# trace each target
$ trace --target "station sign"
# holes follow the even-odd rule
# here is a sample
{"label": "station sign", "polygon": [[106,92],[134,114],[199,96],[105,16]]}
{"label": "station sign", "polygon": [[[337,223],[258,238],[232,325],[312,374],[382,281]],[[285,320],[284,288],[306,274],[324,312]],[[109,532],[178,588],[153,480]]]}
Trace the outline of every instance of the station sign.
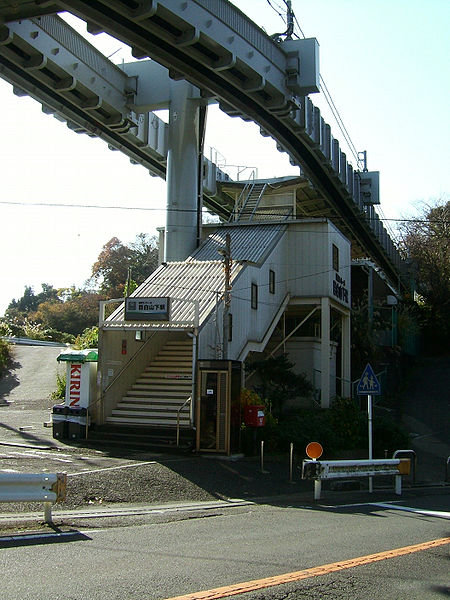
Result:
{"label": "station sign", "polygon": [[136,321],[142,321],[169,320],[170,304],[170,297],[153,297],[149,298],[143,297],[129,297],[125,299],[125,320]]}

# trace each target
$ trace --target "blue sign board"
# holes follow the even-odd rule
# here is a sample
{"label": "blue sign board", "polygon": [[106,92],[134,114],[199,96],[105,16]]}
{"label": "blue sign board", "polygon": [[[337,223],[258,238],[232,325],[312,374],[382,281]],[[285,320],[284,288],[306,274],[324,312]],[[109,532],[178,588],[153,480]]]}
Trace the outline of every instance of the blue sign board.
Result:
{"label": "blue sign board", "polygon": [[379,382],[370,364],[368,363],[365,368],[362,374],[359,382],[357,388],[357,395],[381,395],[381,387]]}

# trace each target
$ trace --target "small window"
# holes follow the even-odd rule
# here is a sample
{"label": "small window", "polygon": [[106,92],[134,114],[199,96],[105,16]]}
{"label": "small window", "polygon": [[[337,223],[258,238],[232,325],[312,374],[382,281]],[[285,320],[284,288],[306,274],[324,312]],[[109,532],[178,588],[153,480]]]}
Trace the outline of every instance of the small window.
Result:
{"label": "small window", "polygon": [[335,271],[339,271],[339,251],[338,247],[333,244],[332,247],[332,264],[333,268]]}
{"label": "small window", "polygon": [[275,273],[273,270],[269,270],[269,291],[271,294],[275,294]]}
{"label": "small window", "polygon": [[251,308],[253,309],[257,309],[258,307],[258,288],[257,284],[253,283],[251,285]]}
{"label": "small window", "polygon": [[228,316],[228,341],[230,342],[232,341],[233,331],[233,318],[232,314],[229,313]]}

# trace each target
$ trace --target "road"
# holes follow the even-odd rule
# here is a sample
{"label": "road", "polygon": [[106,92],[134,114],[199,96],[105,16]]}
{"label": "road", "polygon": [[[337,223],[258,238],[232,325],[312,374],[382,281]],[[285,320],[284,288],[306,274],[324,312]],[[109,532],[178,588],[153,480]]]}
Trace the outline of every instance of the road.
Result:
{"label": "road", "polygon": [[[425,600],[442,598],[450,593],[448,564],[450,543],[449,532],[450,507],[448,490],[424,491],[416,497],[389,504],[325,505],[252,505],[217,509],[201,513],[177,512],[175,520],[168,514],[154,514],[145,524],[81,530],[73,521],[74,537],[59,538],[59,543],[51,543],[49,538],[3,540],[0,558],[1,572],[9,574],[2,581],[2,597],[12,600],[48,600],[51,596],[63,600],[138,600],[160,600],[186,594],[289,573],[338,562],[336,571],[236,596],[242,600],[321,599]],[[375,562],[349,568],[343,561],[445,538],[445,544]],[[209,598],[229,597],[227,590],[218,595],[208,595]],[[409,512],[414,507],[421,512]],[[189,598],[200,598],[199,593]]]}

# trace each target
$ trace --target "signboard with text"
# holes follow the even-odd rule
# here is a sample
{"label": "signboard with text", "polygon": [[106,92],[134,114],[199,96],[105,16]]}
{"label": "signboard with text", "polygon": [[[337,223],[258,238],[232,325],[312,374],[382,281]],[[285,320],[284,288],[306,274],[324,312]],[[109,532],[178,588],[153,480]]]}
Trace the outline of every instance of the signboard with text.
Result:
{"label": "signboard with text", "polygon": [[169,320],[170,302],[170,297],[154,297],[150,298],[138,297],[129,297],[125,299],[125,320],[143,321],[164,320]]}

